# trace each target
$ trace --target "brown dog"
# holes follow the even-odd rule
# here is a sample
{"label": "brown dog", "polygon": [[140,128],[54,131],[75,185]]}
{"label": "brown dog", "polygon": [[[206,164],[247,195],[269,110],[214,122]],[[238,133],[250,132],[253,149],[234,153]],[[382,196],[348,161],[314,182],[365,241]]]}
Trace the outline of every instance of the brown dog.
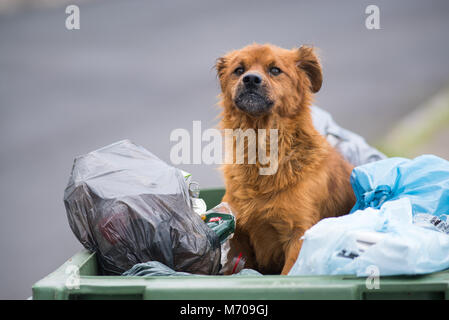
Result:
{"label": "brown dog", "polygon": [[[317,132],[312,123],[310,108],[313,96],[322,86],[322,72],[320,64],[312,48],[303,46],[299,49],[287,50],[271,45],[263,45],[253,44],[218,59],[216,66],[222,90],[221,103],[223,109],[221,126],[225,129],[278,129],[278,160],[277,171],[273,174],[261,175],[259,169],[264,166],[258,161],[254,164],[226,164],[223,168],[226,190],[223,200],[229,203],[236,215],[237,221],[236,231],[232,240],[230,257],[242,253],[246,260],[245,268],[254,268],[265,274],[287,274],[297,259],[301,246],[300,238],[306,230],[323,218],[347,214],[356,202],[349,179],[352,168],[335,149],[330,146],[324,137]],[[248,144],[245,144],[245,159],[248,160]],[[256,146],[261,149],[261,139],[257,137]],[[263,143],[268,143],[267,152],[271,148],[267,139]],[[235,150],[236,144],[235,138],[233,144]]]}

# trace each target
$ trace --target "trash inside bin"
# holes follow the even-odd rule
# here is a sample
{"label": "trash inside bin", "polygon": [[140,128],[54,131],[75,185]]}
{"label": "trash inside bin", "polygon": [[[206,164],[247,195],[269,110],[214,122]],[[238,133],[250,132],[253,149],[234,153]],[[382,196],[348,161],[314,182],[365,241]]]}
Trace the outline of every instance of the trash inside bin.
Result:
{"label": "trash inside bin", "polygon": [[[145,263],[141,263],[134,266],[129,270],[123,273],[123,276],[138,276],[142,277],[159,276],[196,276],[200,277],[205,275],[195,275],[190,273],[182,272],[177,272],[161,263],[156,261],[152,261]],[[256,270],[250,269],[244,269],[232,276],[252,275],[257,276],[264,276]]]}
{"label": "trash inside bin", "polygon": [[315,127],[327,140],[336,150],[340,152],[346,160],[355,166],[357,166],[376,161],[386,159],[386,156],[378,150],[367,143],[363,137],[349,130],[342,128],[337,124],[329,113],[316,106],[311,107],[313,123]]}
{"label": "trash inside bin", "polygon": [[421,227],[413,223],[412,206],[409,198],[400,198],[402,199],[385,202],[379,209],[369,208],[357,211],[348,215],[336,218],[329,218],[322,220],[307,231],[303,237],[303,243],[299,256],[288,275],[355,275],[363,277],[371,275],[373,271],[379,276],[413,274],[424,274],[443,270],[449,268],[449,235],[441,232]]}
{"label": "trash inside bin", "polygon": [[86,249],[97,252],[102,271],[106,274],[121,274],[136,264],[149,261],[158,261],[176,271],[200,274],[215,274],[219,273],[221,255],[219,237],[204,223],[199,215],[192,210],[188,189],[181,171],[168,165],[145,149],[128,141],[124,140],[76,158],[68,184],[64,194],[64,201],[70,226],[76,236]]}
{"label": "trash inside bin", "polygon": [[[302,276],[200,276],[152,276],[148,277],[126,276],[101,276],[96,253],[83,249],[68,260],[58,268],[33,286],[33,299],[158,299],[213,299],[217,300],[258,299],[355,299],[359,300],[380,299],[449,299],[449,271],[440,272],[416,277],[410,276],[380,277],[378,288],[367,288],[366,279],[344,275]],[[210,208],[220,203],[225,189],[202,189],[200,195]],[[66,285],[68,279],[71,275],[66,271],[75,269],[79,271],[79,287],[70,287]]]}
{"label": "trash inside bin", "polygon": [[414,159],[392,158],[354,168],[351,177],[351,181],[357,200],[352,212],[369,207],[379,208],[384,202],[404,198],[408,198],[411,202],[414,221],[422,226],[448,233],[449,229],[447,218],[449,214],[449,161],[433,155],[423,155]]}
{"label": "trash inside bin", "polygon": [[351,214],[342,217],[325,219],[306,231],[299,256],[289,275],[332,274],[356,274],[360,276],[368,276],[370,266],[374,266],[381,275],[420,274],[435,272],[449,268],[449,241],[447,216],[449,212],[449,161],[431,155],[424,155],[412,160],[401,158],[391,158],[357,167],[352,172],[351,181],[357,200]]}

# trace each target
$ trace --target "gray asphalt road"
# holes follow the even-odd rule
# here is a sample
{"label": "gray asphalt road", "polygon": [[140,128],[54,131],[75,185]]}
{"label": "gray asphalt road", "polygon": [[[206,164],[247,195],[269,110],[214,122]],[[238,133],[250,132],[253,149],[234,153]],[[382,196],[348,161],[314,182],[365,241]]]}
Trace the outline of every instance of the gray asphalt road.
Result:
{"label": "gray asphalt road", "polygon": [[[216,124],[218,87],[212,67],[216,58],[227,51],[252,42],[270,42],[287,48],[306,43],[319,47],[323,58],[325,81],[316,103],[331,112],[340,124],[363,135],[371,142],[379,138],[401,117],[447,83],[449,76],[448,1],[281,1],[167,1],[105,0],[81,2],[81,30],[66,31],[64,7],[20,11],[10,15],[0,15],[0,298],[24,298],[30,296],[32,283],[53,270],[80,248],[67,223],[62,198],[74,157],[123,138],[128,138],[144,146],[165,160],[169,161],[169,133],[176,128],[192,128],[192,120],[202,120],[203,129]],[[221,175],[211,166],[185,166],[204,187],[222,185]],[[381,30],[366,30],[364,23],[366,6],[373,3],[379,5],[381,12]]]}

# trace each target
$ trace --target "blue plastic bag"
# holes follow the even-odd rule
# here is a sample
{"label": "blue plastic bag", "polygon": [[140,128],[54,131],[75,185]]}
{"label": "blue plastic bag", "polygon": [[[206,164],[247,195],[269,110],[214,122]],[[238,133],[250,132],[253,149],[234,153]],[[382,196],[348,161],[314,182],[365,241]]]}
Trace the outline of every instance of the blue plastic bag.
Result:
{"label": "blue plastic bag", "polygon": [[357,211],[352,214],[336,218],[328,218],[322,220],[307,231],[303,237],[303,244],[298,258],[288,275],[335,275],[339,274],[363,276],[369,276],[373,270],[377,270],[379,276],[409,274],[422,274],[434,272],[449,268],[449,235],[441,232],[420,227],[413,223],[412,208],[411,200],[404,197],[398,200],[385,202],[379,209],[369,208]]}
{"label": "blue plastic bag", "polygon": [[351,181],[357,200],[355,205],[351,212],[369,207],[378,208],[385,202],[406,197],[410,200],[415,223],[425,227],[434,228],[444,232],[449,233],[447,217],[449,213],[449,162],[436,156],[430,155],[423,155],[412,160],[401,158],[392,158],[363,165],[355,168],[351,175]]}

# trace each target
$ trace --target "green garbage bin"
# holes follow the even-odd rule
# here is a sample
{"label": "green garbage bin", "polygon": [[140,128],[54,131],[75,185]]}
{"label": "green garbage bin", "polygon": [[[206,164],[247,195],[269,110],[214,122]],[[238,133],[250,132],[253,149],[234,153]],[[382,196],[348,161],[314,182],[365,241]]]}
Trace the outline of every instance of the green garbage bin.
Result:
{"label": "green garbage bin", "polygon": [[[58,300],[77,299],[81,300],[88,299],[197,299],[205,300],[210,299],[224,299],[228,300],[249,299],[353,299],[361,300],[376,299],[449,299],[449,270],[427,275],[381,277],[378,282],[379,286],[372,286],[369,279],[350,276],[234,276],[177,276],[173,277],[163,276],[140,277],[104,276],[98,275],[98,266],[95,253],[82,249],[55,271],[36,283],[32,288],[33,299],[54,299]],[[224,189],[207,189],[201,191],[201,196],[206,202],[208,209],[220,203],[224,193]]]}

